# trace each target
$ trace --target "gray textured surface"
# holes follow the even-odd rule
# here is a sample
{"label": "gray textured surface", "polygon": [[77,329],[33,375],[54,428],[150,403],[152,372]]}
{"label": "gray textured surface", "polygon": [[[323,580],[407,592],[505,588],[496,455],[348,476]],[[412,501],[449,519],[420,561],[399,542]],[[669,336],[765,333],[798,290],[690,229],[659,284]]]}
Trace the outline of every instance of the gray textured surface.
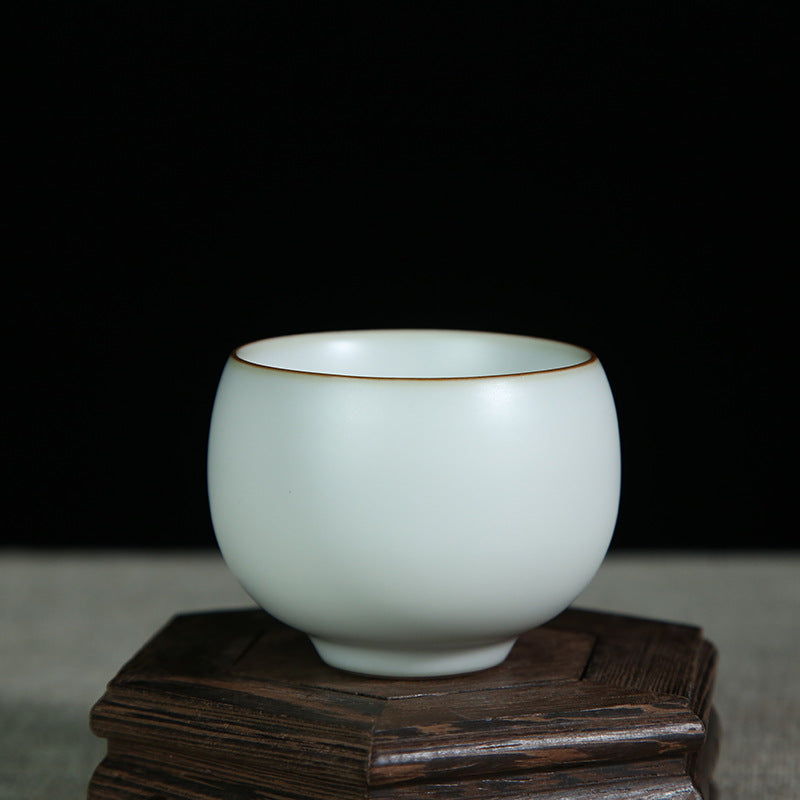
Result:
{"label": "gray textured surface", "polygon": [[[104,743],[94,738],[87,727],[90,705],[102,694],[106,682],[158,627],[177,612],[251,605],[218,556],[146,553],[61,555],[0,552],[0,800],[74,800],[84,797],[92,770],[104,754]],[[723,723],[722,753],[715,775],[722,800],[796,800],[800,790],[800,554],[689,555],[663,554],[612,554],[579,600],[579,605],[700,625],[719,650],[721,659],[714,699]]]}

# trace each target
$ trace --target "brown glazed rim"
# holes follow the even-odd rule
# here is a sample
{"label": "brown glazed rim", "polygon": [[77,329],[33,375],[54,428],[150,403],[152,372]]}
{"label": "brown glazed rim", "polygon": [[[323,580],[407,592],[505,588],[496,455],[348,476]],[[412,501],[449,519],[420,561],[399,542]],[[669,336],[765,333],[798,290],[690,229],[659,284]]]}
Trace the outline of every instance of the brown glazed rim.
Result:
{"label": "brown glazed rim", "polygon": [[[246,366],[272,371],[303,375],[362,380],[393,381],[462,381],[517,377],[568,371],[587,366],[598,360],[594,352],[584,347],[559,340],[515,334],[500,334],[561,344],[577,348],[584,351],[588,357],[579,363],[565,366],[523,372],[497,373],[484,375],[419,377],[415,376],[385,376],[353,375],[338,373],[313,371],[266,365],[253,362],[239,355],[239,351],[246,347],[260,342],[292,337],[292,333],[287,336],[279,336],[250,341],[235,348],[231,354],[233,360]],[[332,334],[341,333],[360,333],[368,330],[348,331],[325,331],[320,333]],[[479,331],[462,331],[466,333],[486,333]],[[395,329],[400,331],[405,330],[423,330],[421,329]],[[294,335],[315,335],[311,333]],[[390,329],[374,329],[382,331]]]}

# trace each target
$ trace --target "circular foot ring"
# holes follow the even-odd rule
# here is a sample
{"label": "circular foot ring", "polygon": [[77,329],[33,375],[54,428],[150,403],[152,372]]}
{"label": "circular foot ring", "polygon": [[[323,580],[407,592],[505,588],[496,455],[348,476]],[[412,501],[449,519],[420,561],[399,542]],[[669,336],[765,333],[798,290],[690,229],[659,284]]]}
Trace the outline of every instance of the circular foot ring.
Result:
{"label": "circular foot ring", "polygon": [[505,660],[517,639],[512,639],[452,649],[385,647],[375,647],[348,644],[310,637],[320,657],[331,666],[348,671],[370,675],[399,678],[404,677],[434,677],[472,672],[495,666]]}

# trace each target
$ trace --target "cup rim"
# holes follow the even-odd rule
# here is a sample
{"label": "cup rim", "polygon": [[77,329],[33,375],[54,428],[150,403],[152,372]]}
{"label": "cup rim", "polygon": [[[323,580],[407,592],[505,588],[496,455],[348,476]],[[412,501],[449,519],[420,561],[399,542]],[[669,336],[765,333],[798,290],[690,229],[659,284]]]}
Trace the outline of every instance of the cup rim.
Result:
{"label": "cup rim", "polygon": [[[556,339],[519,334],[489,331],[442,328],[366,328],[359,329],[325,330],[273,336],[249,341],[237,346],[230,354],[231,359],[245,366],[281,373],[316,376],[326,378],[345,378],[355,380],[380,381],[475,381],[549,374],[568,371],[588,366],[598,361],[596,354],[586,347]],[[586,358],[578,363],[525,371],[501,372],[474,375],[434,376],[368,375],[314,370],[264,364],[249,359],[241,354],[242,349],[264,342],[301,337],[315,337],[393,332],[402,333],[437,333],[500,336],[512,337],[572,347],[585,353]]]}

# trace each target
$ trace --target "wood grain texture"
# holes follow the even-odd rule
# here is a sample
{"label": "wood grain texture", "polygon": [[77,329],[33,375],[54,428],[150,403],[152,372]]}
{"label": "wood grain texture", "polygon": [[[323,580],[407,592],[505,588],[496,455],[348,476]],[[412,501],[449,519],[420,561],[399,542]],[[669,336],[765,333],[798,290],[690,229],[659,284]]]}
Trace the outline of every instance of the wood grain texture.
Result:
{"label": "wood grain texture", "polygon": [[89,800],[168,799],[215,800],[394,798],[635,798],[710,799],[717,746],[717,722],[710,705],[717,654],[696,627],[573,609],[522,637],[504,664],[479,673],[438,679],[392,680],[355,675],[330,668],[319,659],[306,637],[256,610],[177,616],[121,669],[91,713],[92,730],[108,740],[108,756],[98,767],[89,788]]}

